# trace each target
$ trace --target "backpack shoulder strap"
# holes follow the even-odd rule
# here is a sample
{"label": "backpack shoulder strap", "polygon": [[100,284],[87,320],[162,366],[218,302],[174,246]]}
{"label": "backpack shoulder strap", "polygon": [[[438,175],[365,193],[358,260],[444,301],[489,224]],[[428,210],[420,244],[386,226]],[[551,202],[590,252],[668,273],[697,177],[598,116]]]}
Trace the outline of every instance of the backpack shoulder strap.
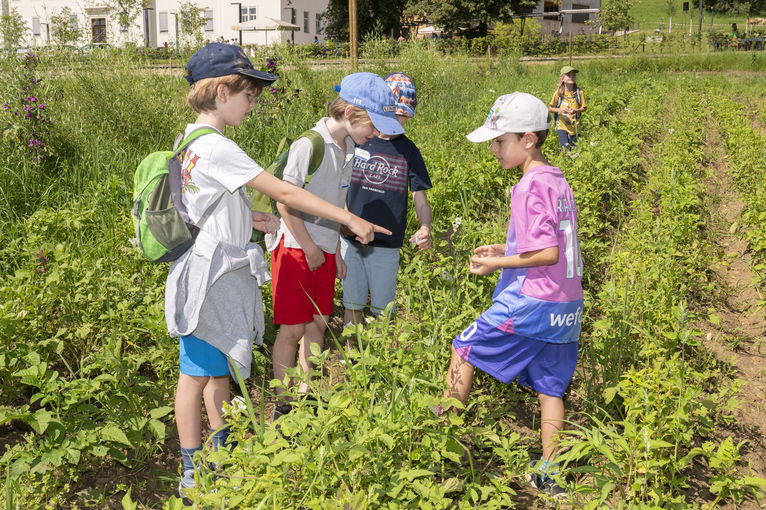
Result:
{"label": "backpack shoulder strap", "polygon": [[312,151],[309,164],[307,183],[311,176],[319,167],[324,157],[325,145],[324,139],[320,133],[312,129],[310,129],[301,134],[299,138],[304,137],[308,138],[312,145]]}
{"label": "backpack shoulder strap", "polygon": [[194,130],[185,138],[181,141],[182,134],[179,134],[176,138],[174,145],[174,152],[172,157],[174,157],[181,153],[185,148],[195,140],[200,137],[207,134],[218,133],[218,131],[212,128],[205,127],[201,127]]}

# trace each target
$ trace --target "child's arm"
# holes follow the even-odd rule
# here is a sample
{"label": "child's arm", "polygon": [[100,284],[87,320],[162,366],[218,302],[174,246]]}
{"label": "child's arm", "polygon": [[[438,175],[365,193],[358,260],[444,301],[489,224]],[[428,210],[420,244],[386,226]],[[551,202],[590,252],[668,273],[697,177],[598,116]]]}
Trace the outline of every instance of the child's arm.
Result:
{"label": "child's arm", "polygon": [[277,208],[283,219],[288,229],[298,243],[305,254],[309,270],[313,271],[323,265],[325,261],[324,252],[314,242],[307,230],[304,221],[297,211],[283,204],[278,202]]}
{"label": "child's arm", "polygon": [[347,270],[347,267],[342,257],[341,253],[341,249],[340,238],[336,250],[335,254],[336,268],[336,277],[341,280],[345,278]]}
{"label": "child's arm", "polygon": [[266,172],[262,172],[246,184],[247,185],[294,209],[310,214],[318,216],[346,225],[356,236],[357,241],[367,244],[374,238],[375,231],[390,235],[390,231],[366,221],[321,199],[315,195],[299,187],[277,178]]}
{"label": "child's arm", "polygon": [[505,245],[492,245],[488,246],[481,246],[475,250],[475,254],[471,259],[470,272],[479,275],[487,275],[498,269],[505,268],[532,267],[552,265],[558,263],[559,253],[559,247],[555,246],[533,251],[507,256],[497,256],[499,247],[505,250]]}
{"label": "child's arm", "polygon": [[432,244],[431,231],[432,215],[432,211],[424,190],[419,190],[412,193],[414,206],[420,226],[419,230],[410,238],[411,242],[415,242],[420,250],[425,250],[431,248]]}
{"label": "child's arm", "polygon": [[252,225],[254,229],[267,233],[274,233],[278,230],[280,225],[279,218],[273,214],[254,210],[252,212]]}

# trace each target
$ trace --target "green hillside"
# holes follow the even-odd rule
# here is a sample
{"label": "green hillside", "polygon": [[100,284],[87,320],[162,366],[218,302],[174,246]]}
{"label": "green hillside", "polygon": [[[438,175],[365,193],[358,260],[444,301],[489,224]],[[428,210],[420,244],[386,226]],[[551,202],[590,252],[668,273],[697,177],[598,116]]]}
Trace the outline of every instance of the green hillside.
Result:
{"label": "green hillside", "polygon": [[[635,0],[630,13],[635,20],[637,27],[643,29],[661,25],[666,28],[669,22],[668,11],[668,0]],[[723,25],[735,23],[744,27],[747,18],[744,13],[740,15],[719,13],[712,14],[712,24],[717,25]],[[675,5],[675,13],[673,17],[673,27],[684,25],[688,28],[690,12],[683,13],[683,0],[672,0]],[[703,13],[703,28],[711,26],[711,12],[705,9]],[[691,8],[692,23],[697,26],[699,18],[698,10]]]}

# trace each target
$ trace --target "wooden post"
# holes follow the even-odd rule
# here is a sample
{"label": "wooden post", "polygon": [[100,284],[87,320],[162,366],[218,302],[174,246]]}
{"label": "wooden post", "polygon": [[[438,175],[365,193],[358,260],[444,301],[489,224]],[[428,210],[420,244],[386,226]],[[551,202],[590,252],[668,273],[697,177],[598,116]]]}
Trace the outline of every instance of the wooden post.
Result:
{"label": "wooden post", "polygon": [[356,0],[349,0],[349,29],[350,51],[351,68],[353,72],[357,72],[357,59],[358,55],[357,46],[357,41],[358,37],[357,32],[357,11]]}
{"label": "wooden post", "polygon": [[568,65],[571,66],[572,62],[572,33],[570,30],[569,35],[569,41],[568,46],[569,44],[568,54],[569,52],[568,59]]}

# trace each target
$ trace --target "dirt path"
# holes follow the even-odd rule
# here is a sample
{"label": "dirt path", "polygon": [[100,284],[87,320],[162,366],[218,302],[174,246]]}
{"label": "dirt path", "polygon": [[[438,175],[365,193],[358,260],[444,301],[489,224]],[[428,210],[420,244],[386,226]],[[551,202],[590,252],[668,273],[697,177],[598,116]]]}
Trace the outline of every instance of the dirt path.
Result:
{"label": "dirt path", "polygon": [[[751,254],[747,250],[747,243],[742,239],[739,220],[744,206],[737,194],[731,177],[727,172],[721,141],[711,119],[706,149],[712,165],[708,186],[710,197],[711,226],[723,257],[713,268],[720,298],[713,305],[720,320],[706,321],[699,325],[704,333],[703,338],[704,345],[721,364],[723,369],[729,370],[743,383],[738,397],[743,404],[734,413],[735,422],[724,431],[725,435],[731,435],[736,444],[746,441],[741,451],[744,463],[750,465],[754,475],[766,478],[766,312],[754,306],[760,298],[758,292],[751,283],[753,278]],[[740,508],[766,508],[751,500],[747,500]]]}

